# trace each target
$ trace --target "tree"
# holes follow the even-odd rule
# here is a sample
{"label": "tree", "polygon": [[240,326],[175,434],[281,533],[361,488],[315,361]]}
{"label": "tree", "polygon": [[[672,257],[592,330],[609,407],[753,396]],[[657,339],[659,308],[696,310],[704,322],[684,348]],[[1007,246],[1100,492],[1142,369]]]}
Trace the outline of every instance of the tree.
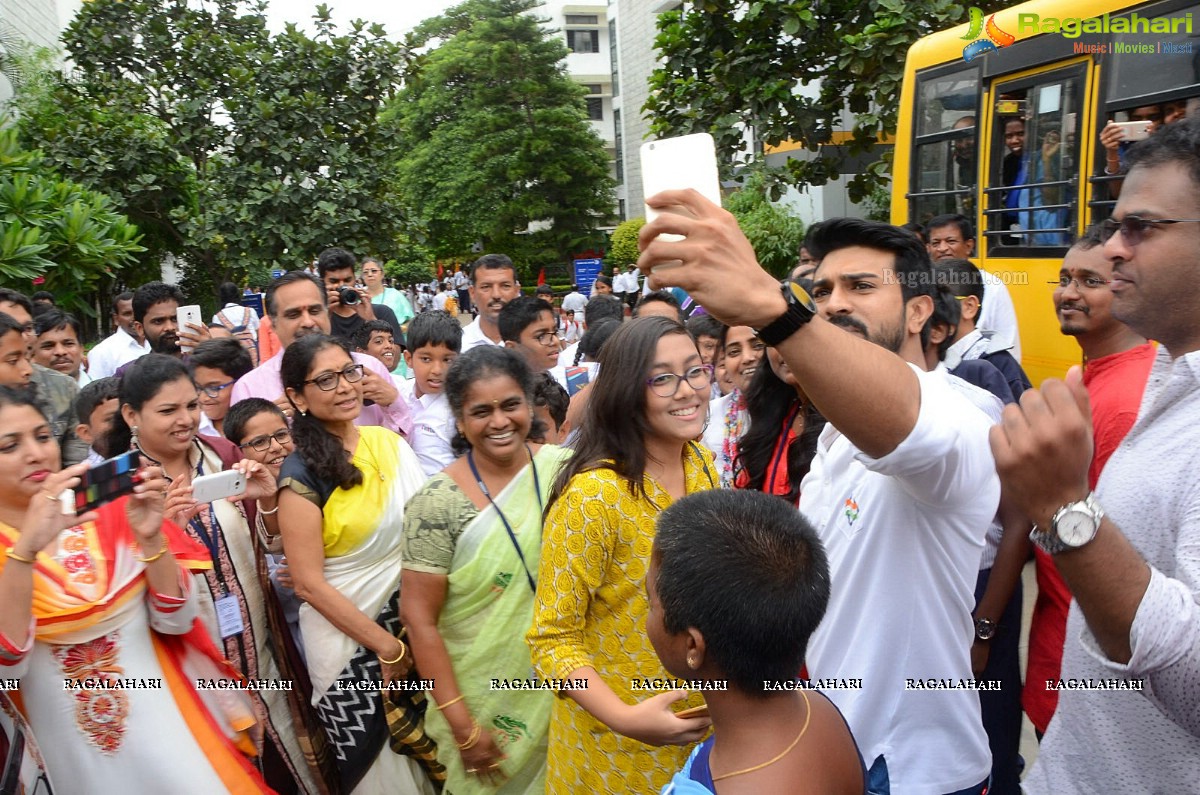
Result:
{"label": "tree", "polygon": [[429,248],[439,257],[459,256],[481,242],[484,250],[503,250],[528,269],[567,259],[572,251],[597,245],[596,226],[613,211],[612,182],[604,146],[586,119],[582,87],[570,80],[564,70],[565,47],[529,14],[536,0],[471,0],[420,26],[409,43],[414,48],[440,39],[440,44],[417,61],[390,110],[399,128],[404,150],[398,171],[402,191],[414,221],[425,226]]}
{"label": "tree", "polygon": [[345,35],[335,30],[326,7],[317,7],[315,36],[310,37],[293,27],[271,37],[258,3],[245,0],[94,0],[85,4],[63,38],[76,71],[69,75],[52,75],[20,102],[22,136],[43,146],[48,157],[74,178],[111,195],[147,232],[151,257],[172,253],[184,260],[190,292],[201,298],[218,281],[276,267],[294,267],[333,243],[361,252],[390,250],[403,219],[387,165],[395,159],[393,137],[379,126],[378,110],[398,87],[407,50],[387,39],[381,26],[355,22]]}
{"label": "tree", "polygon": [[604,259],[608,265],[623,267],[636,261],[640,253],[638,245],[638,233],[647,220],[641,216],[624,221],[618,225],[611,235],[611,243]]}
{"label": "tree", "polygon": [[760,264],[770,273],[781,278],[786,277],[798,262],[799,250],[805,235],[805,227],[802,221],[771,202],[768,195],[766,175],[761,167],[747,171],[743,187],[729,196],[723,204],[737,218],[739,226],[751,244]]}
{"label": "tree", "polygon": [[[651,93],[645,109],[653,118],[652,130],[661,136],[711,131],[726,162],[743,148],[745,127],[753,130],[758,141],[773,146],[791,139],[813,152],[832,141],[846,115],[854,119],[850,138],[840,149],[822,148],[820,158],[788,160],[786,167],[769,174],[767,186],[773,198],[778,198],[784,185],[821,185],[838,176],[847,160],[872,150],[878,140],[896,131],[899,94],[907,48],[920,37],[963,20],[967,7],[950,0],[833,0],[823,3],[798,3],[791,0],[705,0],[691,3],[686,13],[677,11],[661,14],[656,45],[664,63],[651,77]],[[855,176],[849,183],[849,196],[856,201],[866,196],[873,185],[889,178],[890,152]],[[820,83],[816,95],[798,93],[797,88]]]}
{"label": "tree", "polygon": [[59,306],[79,313],[95,315],[90,298],[102,285],[107,286],[144,250],[138,243],[138,230],[117,212],[108,196],[64,179],[48,166],[39,152],[21,149],[14,128],[0,129],[0,283],[27,292],[35,284],[54,293]]}

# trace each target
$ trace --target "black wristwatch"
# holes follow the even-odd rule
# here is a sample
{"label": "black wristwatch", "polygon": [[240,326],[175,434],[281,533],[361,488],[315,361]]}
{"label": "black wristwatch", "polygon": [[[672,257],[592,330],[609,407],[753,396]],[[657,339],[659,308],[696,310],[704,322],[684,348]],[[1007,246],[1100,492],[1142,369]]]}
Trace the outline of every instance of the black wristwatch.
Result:
{"label": "black wristwatch", "polygon": [[806,290],[794,281],[788,281],[780,288],[788,306],[787,311],[763,328],[756,330],[756,334],[765,344],[774,347],[781,343],[810,321],[817,314],[817,308],[812,298]]}

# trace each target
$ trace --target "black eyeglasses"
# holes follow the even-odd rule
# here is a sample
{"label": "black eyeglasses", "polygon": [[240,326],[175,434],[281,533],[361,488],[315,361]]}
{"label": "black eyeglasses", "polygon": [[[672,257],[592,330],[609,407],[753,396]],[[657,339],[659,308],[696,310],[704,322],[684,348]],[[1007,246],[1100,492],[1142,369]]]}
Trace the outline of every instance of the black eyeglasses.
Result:
{"label": "black eyeglasses", "polygon": [[557,336],[554,332],[544,331],[534,336],[534,340],[536,343],[545,347],[550,347],[557,348],[559,341]]}
{"label": "black eyeglasses", "polygon": [[698,391],[711,385],[714,368],[710,365],[699,365],[688,369],[683,375],[672,373],[663,373],[647,379],[646,383],[655,394],[661,397],[672,397],[677,393],[680,383],[685,380],[693,389]]}
{"label": "black eyeglasses", "polygon": [[257,451],[262,452],[269,449],[272,441],[276,442],[282,447],[291,440],[291,433],[287,428],[283,428],[270,435],[264,435],[256,437],[238,446],[243,449],[251,448]]}
{"label": "black eyeglasses", "polygon": [[1127,215],[1119,221],[1111,218],[1104,220],[1099,226],[1099,236],[1102,243],[1107,241],[1119,231],[1127,244],[1135,247],[1141,243],[1147,230],[1158,225],[1168,225],[1182,223],[1200,223],[1200,219],[1148,219],[1133,215]]}
{"label": "black eyeglasses", "polygon": [[202,386],[197,383],[197,389],[206,396],[214,399],[219,397],[222,391],[231,387],[237,382],[232,380],[224,384],[216,385],[208,385]]}
{"label": "black eyeglasses", "polygon": [[339,372],[326,373],[316,378],[304,381],[302,385],[315,384],[321,391],[332,391],[336,389],[340,378],[344,377],[348,383],[357,383],[364,377],[364,364],[354,364]]}

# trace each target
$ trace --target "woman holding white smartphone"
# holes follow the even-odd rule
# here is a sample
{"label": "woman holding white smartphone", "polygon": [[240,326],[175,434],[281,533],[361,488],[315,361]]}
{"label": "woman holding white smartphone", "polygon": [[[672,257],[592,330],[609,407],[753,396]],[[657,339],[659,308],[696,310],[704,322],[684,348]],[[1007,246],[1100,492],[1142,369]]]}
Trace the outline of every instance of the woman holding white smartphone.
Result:
{"label": "woman holding white smartphone", "polygon": [[[200,617],[217,648],[249,680],[278,680],[279,671],[270,642],[262,590],[258,581],[253,535],[247,517],[255,499],[275,493],[274,478],[262,464],[244,459],[239,449],[222,438],[197,435],[200,411],[198,391],[186,367],[176,358],[160,354],[147,354],[129,366],[123,374],[119,395],[119,409],[110,432],[98,441],[98,450],[108,457],[134,448],[163,468],[170,481],[164,514],[207,550],[211,568],[194,576],[200,597]],[[257,715],[265,730],[258,746],[259,758],[267,760],[263,772],[268,784],[279,791],[317,792],[296,738],[283,690],[263,690],[252,694]],[[243,496],[236,503],[226,497]]]}

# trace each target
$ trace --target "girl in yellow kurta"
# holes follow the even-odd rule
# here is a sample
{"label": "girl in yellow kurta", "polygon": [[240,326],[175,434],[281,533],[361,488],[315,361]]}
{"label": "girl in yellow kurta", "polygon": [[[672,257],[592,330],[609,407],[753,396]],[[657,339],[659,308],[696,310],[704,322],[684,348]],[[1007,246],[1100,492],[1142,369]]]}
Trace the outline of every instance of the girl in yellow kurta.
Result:
{"label": "girl in yellow kurta", "polygon": [[679,692],[661,665],[644,631],[648,607],[644,586],[658,513],[686,494],[717,486],[711,457],[695,443],[706,418],[712,369],[701,361],[696,345],[680,323],[649,316],[625,324],[606,344],[600,356],[600,374],[592,386],[574,458],[564,467],[551,492],[537,585],[534,625],[528,636],[536,672],[544,679],[586,679],[586,688],[569,690],[556,699],[551,717],[546,791],[554,793],[658,793],[686,758],[690,745],[703,737],[709,725],[707,718],[675,718],[671,705],[699,706],[701,697]]}

